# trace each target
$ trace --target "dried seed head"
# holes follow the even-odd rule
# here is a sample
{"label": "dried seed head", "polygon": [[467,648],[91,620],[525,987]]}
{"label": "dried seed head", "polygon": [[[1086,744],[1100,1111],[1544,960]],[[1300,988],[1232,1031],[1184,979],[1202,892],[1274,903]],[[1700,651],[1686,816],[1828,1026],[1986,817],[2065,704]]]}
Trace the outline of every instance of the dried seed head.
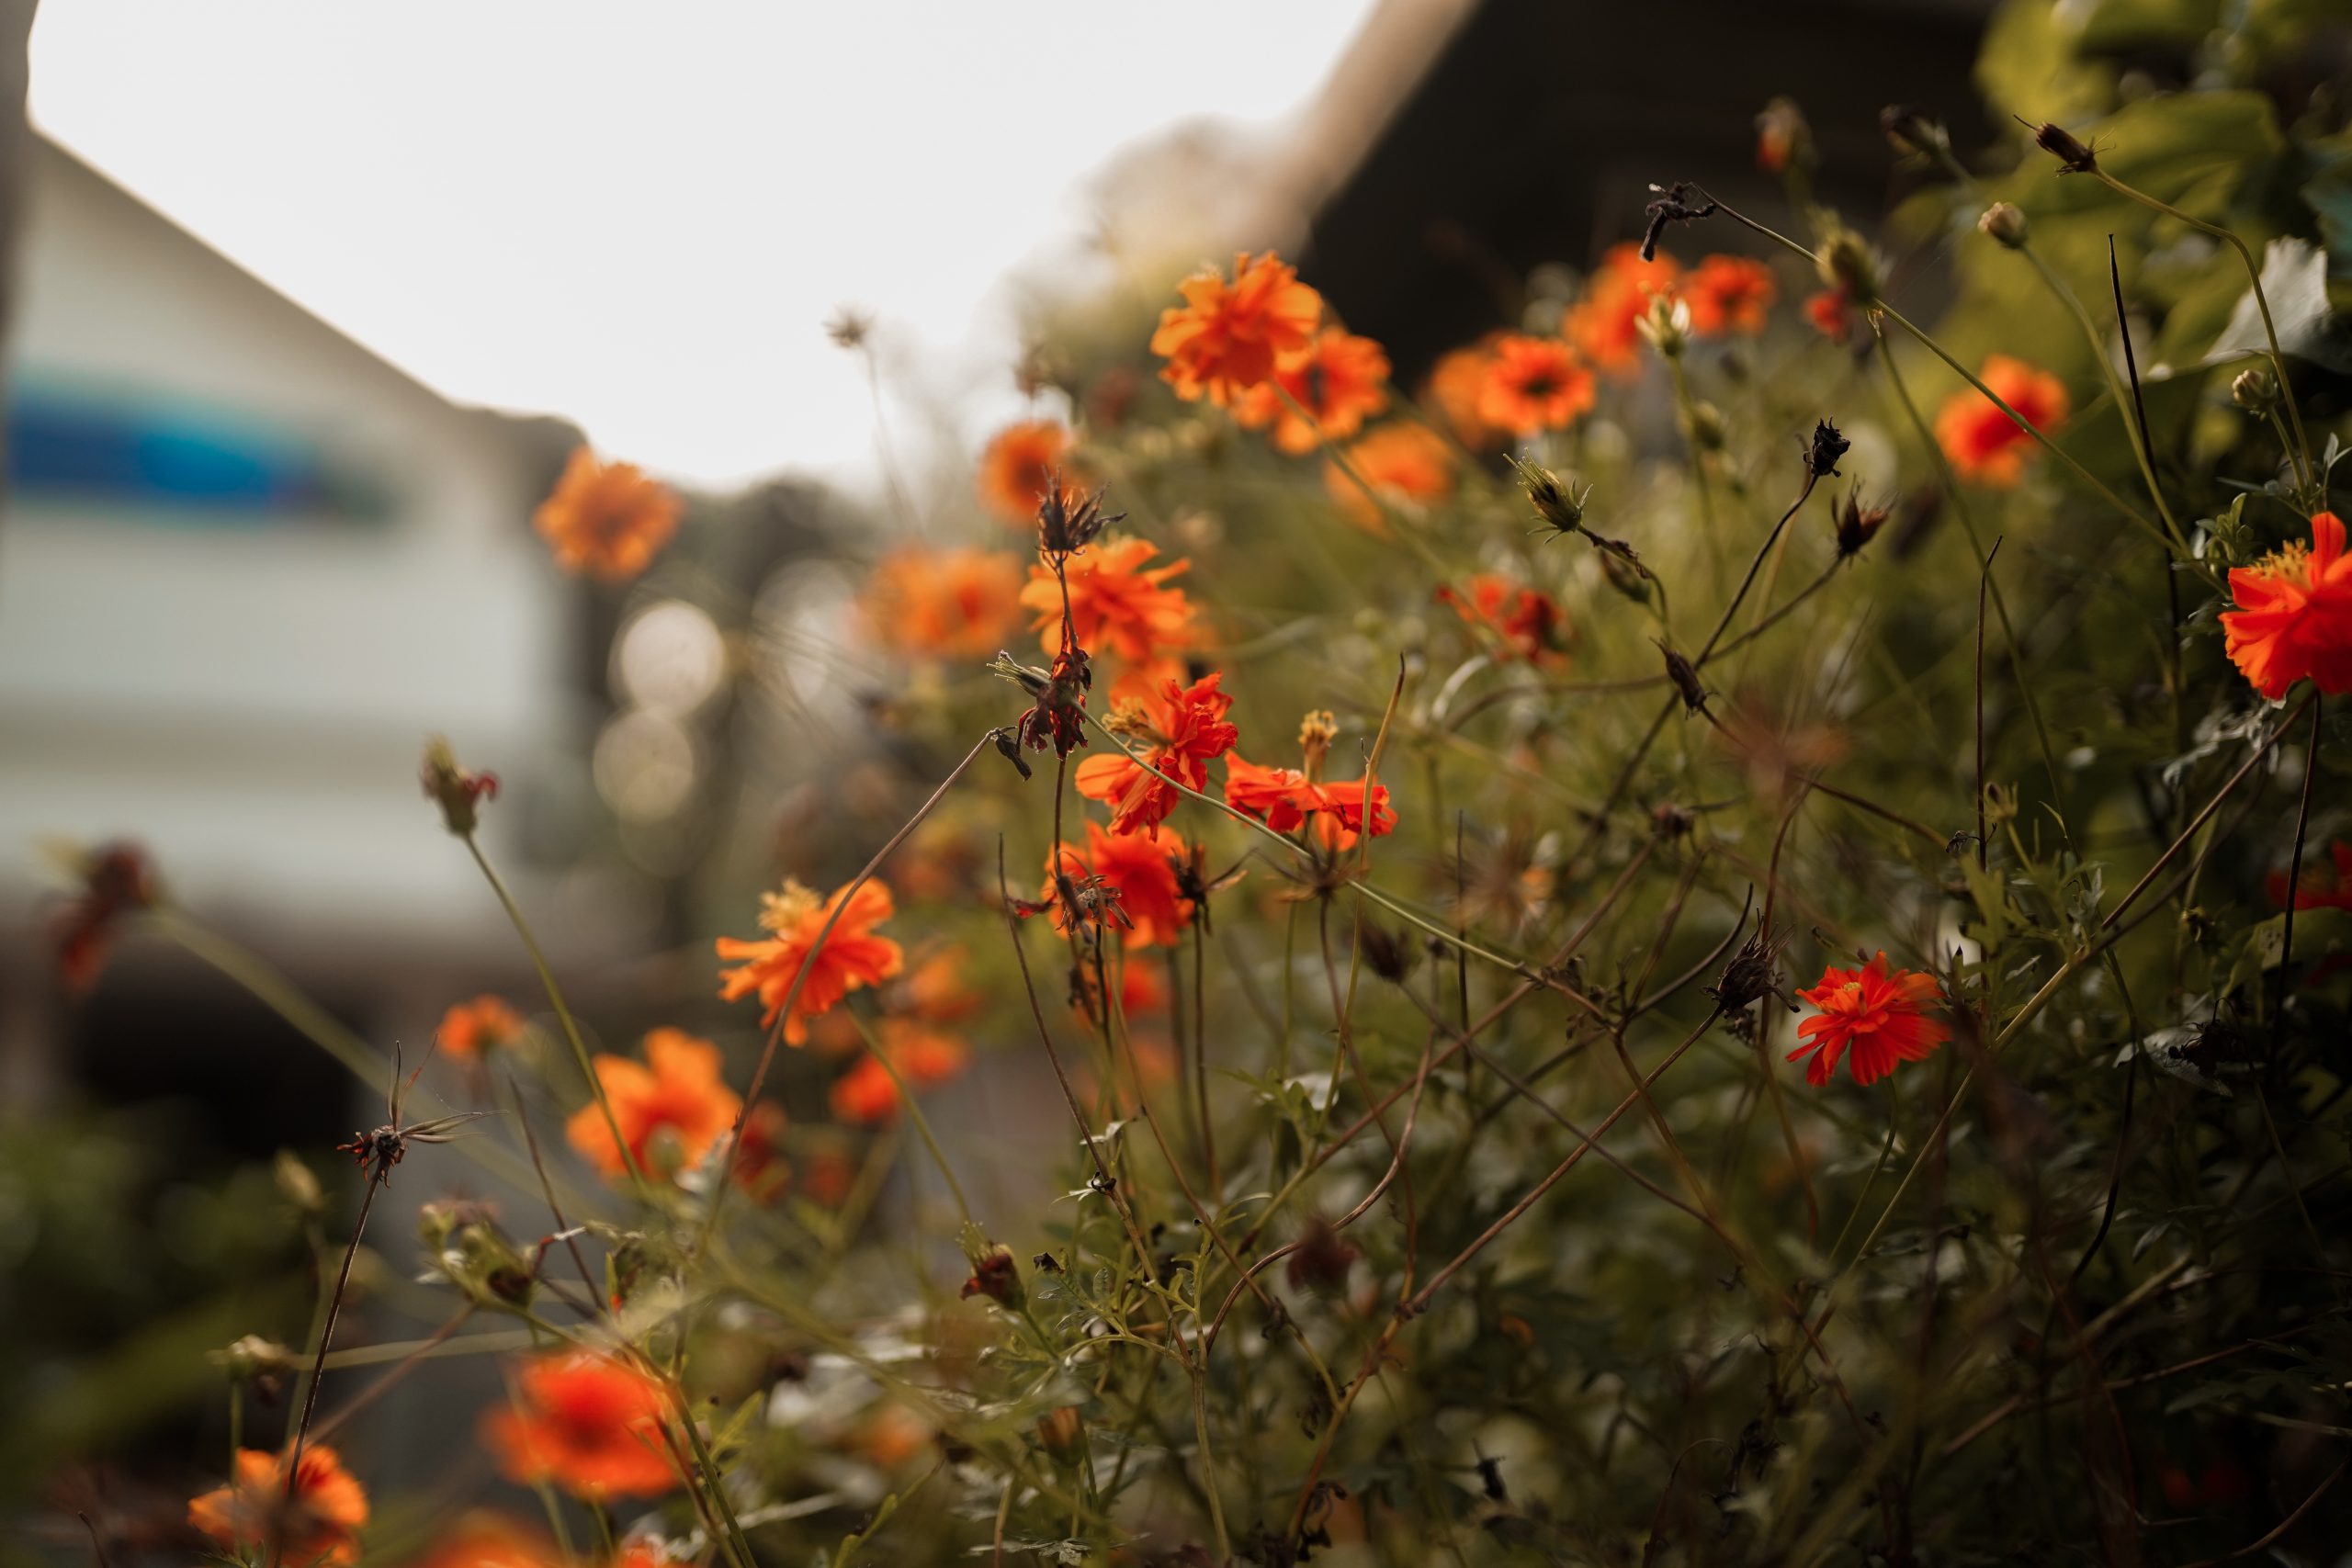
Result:
{"label": "dried seed head", "polygon": [[1654,829],[1660,838],[1670,840],[1684,837],[1692,831],[1697,820],[1695,814],[1671,802],[1662,802],[1652,808],[1651,817]]}
{"label": "dried seed head", "polygon": [[1850,307],[1862,310],[1876,303],[1882,288],[1880,264],[1874,252],[1861,235],[1841,225],[1827,236],[1818,254],[1818,271],[1826,288],[1842,292]]}
{"label": "dried seed head", "polygon": [[1760,930],[1748,937],[1709,990],[1724,1012],[1738,1013],[1767,996],[1782,996],[1776,965],[1784,939],[1771,936]]}
{"label": "dried seed head", "polygon": [[1838,464],[1850,447],[1850,443],[1830,421],[1818,420],[1807,447],[1806,461],[1809,474],[1815,479],[1838,476]]}
{"label": "dried seed head", "polygon": [[1891,515],[1891,509],[1883,506],[1865,506],[1860,503],[1858,488],[1832,505],[1839,558],[1852,557],[1869,544]]}
{"label": "dried seed head", "polygon": [[983,1295],[1010,1310],[1018,1311],[1026,1298],[1018,1273],[1016,1262],[1009,1247],[997,1244],[974,1260],[973,1273],[961,1289],[960,1297],[967,1299],[976,1295]]}
{"label": "dried seed head", "polygon": [[1694,188],[1682,181],[1668,187],[1650,186],[1659,197],[1645,207],[1648,220],[1640,251],[1642,260],[1655,261],[1657,248],[1665,230],[1671,224],[1705,219],[1719,209],[1713,198],[1693,201]]}
{"label": "dried seed head", "polygon": [[1687,711],[1704,711],[1707,695],[1696,668],[1690,660],[1661,641],[1658,645],[1664,657],[1667,675],[1685,704]]}
{"label": "dried seed head", "polygon": [[1418,958],[1416,948],[1377,923],[1367,920],[1357,927],[1357,942],[1366,962],[1379,977],[1392,984],[1401,984],[1409,975]]}
{"label": "dried seed head", "polygon": [[842,306],[837,310],[825,324],[828,336],[840,348],[852,351],[859,350],[866,344],[872,330],[872,318],[865,312],[853,306]]}
{"label": "dried seed head", "polygon": [[1104,528],[1124,519],[1125,513],[1105,515],[1101,503],[1108,487],[1073,498],[1057,471],[1049,476],[1038,510],[1039,546],[1041,554],[1049,559],[1064,559],[1087,547]]}
{"label": "dried seed head", "polygon": [[1980,215],[1977,225],[1980,231],[2008,249],[2018,249],[2025,245],[2029,233],[2029,224],[2020,209],[2007,202],[1995,202]]}
{"label": "dried seed head", "polygon": [[2060,174],[2097,172],[2095,150],[2053,122],[2045,122],[2035,129],[2034,141],[2038,146],[2059,160],[2062,165]]}
{"label": "dried seed head", "polygon": [[1621,559],[1613,553],[1603,551],[1600,558],[1603,574],[1611,586],[1626,598],[1637,604],[1648,604],[1653,597],[1652,581],[1648,573],[1639,566]]}
{"label": "dried seed head", "polygon": [[1351,1269],[1361,1255],[1360,1250],[1333,1227],[1329,1220],[1318,1214],[1311,1217],[1286,1265],[1286,1277],[1294,1289],[1306,1289],[1328,1294],[1343,1289]]}

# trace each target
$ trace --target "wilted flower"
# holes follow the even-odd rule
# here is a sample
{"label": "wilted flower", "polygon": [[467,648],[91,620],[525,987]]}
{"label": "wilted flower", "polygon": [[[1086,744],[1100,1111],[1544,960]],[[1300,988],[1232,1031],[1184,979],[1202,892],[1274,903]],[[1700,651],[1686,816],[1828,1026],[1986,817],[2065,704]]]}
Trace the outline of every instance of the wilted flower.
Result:
{"label": "wilted flower", "polygon": [[1017,1311],[1024,1304],[1025,1297],[1014,1256],[1010,1248],[1000,1244],[990,1247],[975,1259],[972,1273],[959,1292],[960,1298],[968,1299],[976,1295],[985,1296],[1009,1310]]}
{"label": "wilted flower", "polygon": [[482,801],[496,798],[500,785],[495,773],[471,773],[458,764],[448,742],[439,736],[427,738],[420,778],[425,796],[438,804],[449,832],[461,837],[469,836],[479,825],[479,807]]}
{"label": "wilted flower", "polygon": [[1865,506],[1860,503],[1858,488],[1832,504],[1832,513],[1838,553],[1841,558],[1853,556],[1868,545],[1891,515],[1890,508],[1876,505]]}
{"label": "wilted flower", "polygon": [[674,493],[630,463],[603,463],[586,446],[574,449],[555,489],[535,513],[535,526],[550,546],[560,566],[575,572],[585,571],[607,581],[623,581],[639,575],[677,529],[682,507]]}
{"label": "wilted flower", "polygon": [[2055,123],[2046,122],[2036,128],[2034,137],[2036,145],[2058,159],[2062,165],[2060,174],[2095,172],[2097,166],[2094,150]]}

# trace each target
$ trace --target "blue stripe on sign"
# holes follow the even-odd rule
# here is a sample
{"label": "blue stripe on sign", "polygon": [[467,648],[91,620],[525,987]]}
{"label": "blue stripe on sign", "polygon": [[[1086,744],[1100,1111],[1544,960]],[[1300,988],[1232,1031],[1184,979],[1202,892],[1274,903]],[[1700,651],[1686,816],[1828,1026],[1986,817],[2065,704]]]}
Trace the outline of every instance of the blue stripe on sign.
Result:
{"label": "blue stripe on sign", "polygon": [[32,387],[15,391],[6,413],[11,489],[19,497],[129,504],[206,513],[209,521],[269,520],[300,513],[369,512],[347,484],[336,484],[318,449],[305,442],[220,415]]}

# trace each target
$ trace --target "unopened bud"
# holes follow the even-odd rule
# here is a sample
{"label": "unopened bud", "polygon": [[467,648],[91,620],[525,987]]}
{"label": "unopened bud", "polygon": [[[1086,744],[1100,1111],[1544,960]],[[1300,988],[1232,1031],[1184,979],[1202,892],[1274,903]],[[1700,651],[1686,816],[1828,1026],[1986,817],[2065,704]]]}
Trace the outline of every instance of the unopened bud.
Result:
{"label": "unopened bud", "polygon": [[1709,401],[1695,400],[1685,411],[1682,423],[1686,435],[1693,446],[1703,451],[1719,451],[1724,446],[1727,435],[1724,419],[1720,410]]}
{"label": "unopened bud", "polygon": [[2277,404],[2278,395],[2277,383],[2267,370],[2257,367],[2243,371],[2231,383],[2233,402],[2241,409],[2256,413],[2267,412]]}
{"label": "unopened bud", "polygon": [[1647,310],[1634,323],[1641,334],[1664,359],[1679,359],[1687,349],[1690,333],[1690,316],[1687,302],[1665,293],[1652,294]]}
{"label": "unopened bud", "polygon": [[2061,173],[2089,173],[2097,170],[2094,150],[2055,123],[2045,122],[2036,129],[2034,139],[2037,145],[2058,159],[2062,165]]}
{"label": "unopened bud", "polygon": [[1585,502],[1590,495],[1589,486],[1582,494],[1577,493],[1569,483],[1550,468],[1512,457],[1510,460],[1514,473],[1542,519],[1562,532],[1575,532],[1581,526],[1585,513]]}
{"label": "unopened bud", "polygon": [[2021,210],[2009,202],[1996,202],[1980,215],[1977,226],[1981,231],[2007,248],[2017,249],[2024,245],[2028,237],[2028,222]]}
{"label": "unopened bud", "polygon": [[1852,230],[1840,227],[1830,235],[1819,253],[1819,272],[1825,284],[1833,290],[1842,291],[1849,307],[1865,308],[1877,302],[1881,289],[1881,271],[1876,255],[1864,239]]}
{"label": "unopened bud", "polygon": [[1050,1412],[1037,1423],[1036,1432],[1041,1444],[1049,1451],[1058,1454],[1067,1453],[1078,1444],[1083,1434],[1083,1421],[1078,1406],[1064,1406]]}
{"label": "unopened bud", "polygon": [[959,1293],[962,1299],[982,1294],[1009,1310],[1019,1311],[1025,1300],[1025,1293],[1019,1277],[1015,1259],[1010,1248],[997,1244],[973,1260],[973,1271]]}
{"label": "unopened bud", "polygon": [[1881,130],[1898,152],[1924,156],[1934,156],[1950,148],[1950,138],[1944,127],[1917,108],[1906,105],[1893,105],[1881,109],[1880,119]]}
{"label": "unopened bud", "polygon": [[425,795],[438,805],[449,832],[459,837],[469,837],[478,826],[480,803],[496,796],[500,785],[496,774],[489,773],[472,773],[458,764],[447,740],[437,736],[427,738],[420,777]]}
{"label": "unopened bud", "polygon": [[290,1150],[279,1150],[273,1164],[273,1177],[279,1192],[305,1216],[315,1216],[324,1210],[324,1196],[317,1177],[305,1163]]}

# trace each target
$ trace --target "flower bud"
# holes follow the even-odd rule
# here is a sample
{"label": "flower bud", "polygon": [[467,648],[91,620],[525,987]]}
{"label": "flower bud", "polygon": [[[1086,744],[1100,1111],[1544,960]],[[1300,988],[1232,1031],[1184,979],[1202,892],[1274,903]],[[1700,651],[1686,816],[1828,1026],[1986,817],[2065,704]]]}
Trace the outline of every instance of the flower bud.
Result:
{"label": "flower bud", "polygon": [[1944,127],[1919,110],[1908,105],[1891,105],[1882,109],[1879,119],[1882,131],[1898,152],[1923,156],[1935,156],[1948,149],[1950,144],[1949,135]]}
{"label": "flower bud", "polygon": [[496,797],[500,784],[494,773],[473,773],[459,766],[447,739],[435,735],[426,740],[421,776],[424,795],[439,806],[448,830],[458,837],[469,837],[478,827],[480,803]]}
{"label": "flower bud", "polygon": [[1783,173],[1792,166],[1811,167],[1815,158],[1813,139],[1803,111],[1793,99],[1780,96],[1770,100],[1755,120],[1758,136],[1757,161],[1758,167],[1770,173]]}
{"label": "flower bud", "polygon": [[1879,263],[1870,245],[1854,231],[1839,226],[1828,237],[1819,252],[1819,272],[1826,286],[1842,292],[1849,307],[1863,308],[1876,303],[1882,287]]}
{"label": "flower bud", "polygon": [[2239,408],[2254,413],[2266,413],[2278,403],[2278,387],[2267,370],[2256,367],[2240,373],[2231,383],[2232,400]]}
{"label": "flower bud", "polygon": [[1851,491],[1831,507],[1840,558],[1857,554],[1870,543],[1890,516],[1890,509],[1883,506],[1862,506],[1857,491]]}
{"label": "flower bud", "polygon": [[2063,166],[2060,173],[2089,173],[2097,170],[2094,150],[2056,124],[2045,122],[2036,129],[2034,139],[2037,146],[2059,159]]}
{"label": "flower bud", "polygon": [[1687,302],[1662,292],[1651,295],[1647,310],[1636,321],[1636,329],[1664,359],[1679,359],[1687,349],[1690,335],[1690,312]]}
{"label": "flower bud", "polygon": [[2024,245],[2028,237],[2028,222],[2021,210],[2008,202],[1996,202],[1986,209],[1978,220],[1977,228],[1984,233],[2007,248],[2018,249]]}
{"label": "flower bud", "polygon": [[1075,1405],[1061,1407],[1050,1412],[1037,1423],[1036,1433],[1040,1442],[1047,1450],[1058,1454],[1067,1453],[1075,1448],[1083,1436],[1083,1422],[1080,1409]]}
{"label": "flower bud", "polygon": [[1513,457],[1508,459],[1524,491],[1543,520],[1562,532],[1576,532],[1584,519],[1584,504],[1590,495],[1589,486],[1580,496],[1557,473],[1540,465]]}
{"label": "flower bud", "polygon": [[1723,413],[1713,403],[1698,400],[1689,406],[1682,419],[1684,433],[1693,446],[1703,451],[1719,451],[1725,446],[1726,429]]}
{"label": "flower bud", "polygon": [[1686,705],[1686,711],[1704,711],[1707,694],[1695,666],[1686,656],[1660,642],[1668,678]]}
{"label": "flower bud", "polygon": [[1607,551],[1601,551],[1599,556],[1603,575],[1613,589],[1625,598],[1640,604],[1649,604],[1653,596],[1652,582],[1647,574],[1635,566]]}
{"label": "flower bud", "polygon": [[1000,1243],[974,1259],[973,1272],[958,1293],[963,1299],[982,1294],[1008,1310],[1017,1311],[1024,1304],[1025,1295],[1012,1250]]}
{"label": "flower bud", "polygon": [[1311,1216],[1288,1261],[1285,1274],[1293,1289],[1306,1289],[1329,1295],[1344,1288],[1351,1269],[1362,1253],[1336,1229],[1329,1220],[1318,1214]]}
{"label": "flower bud", "polygon": [[246,1335],[227,1347],[208,1352],[206,1359],[224,1371],[232,1383],[252,1383],[267,1399],[274,1400],[277,1389],[300,1370],[300,1361],[295,1350],[258,1335]]}

